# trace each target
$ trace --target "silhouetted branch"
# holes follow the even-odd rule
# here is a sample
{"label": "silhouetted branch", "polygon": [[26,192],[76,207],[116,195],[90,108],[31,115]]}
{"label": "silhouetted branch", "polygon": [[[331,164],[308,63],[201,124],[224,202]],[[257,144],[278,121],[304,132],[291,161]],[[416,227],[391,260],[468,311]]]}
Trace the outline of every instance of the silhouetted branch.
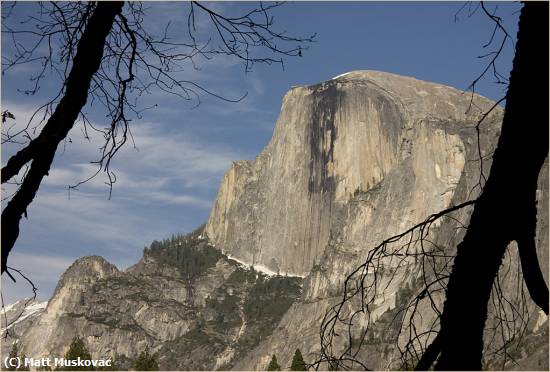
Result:
{"label": "silhouetted branch", "polygon": [[[467,17],[472,17],[480,8],[490,21],[494,23],[494,26],[488,41],[482,45],[483,49],[489,48],[495,43],[497,43],[494,49],[482,55],[478,56],[479,59],[489,59],[482,71],[472,82],[467,89],[471,91],[470,107],[475,104],[473,102],[477,84],[490,72],[491,72],[497,84],[508,85],[508,79],[498,72],[497,63],[502,53],[507,42],[511,42],[513,46],[513,40],[506,29],[503,24],[502,18],[496,15],[498,5],[495,6],[495,10],[492,12],[487,9],[484,1],[476,2],[474,6],[472,2],[465,2],[455,15],[455,22],[458,21],[459,14],[466,9],[468,10]],[[498,43],[496,40],[500,35]]]}
{"label": "silhouetted branch", "polygon": [[[401,365],[414,365],[423,354],[432,335],[437,333],[437,320],[426,330],[419,330],[416,326],[416,317],[430,317],[424,310],[418,310],[426,301],[435,314],[434,319],[438,319],[440,304],[436,298],[444,291],[454,255],[448,253],[428,238],[431,226],[438,220],[466,207],[474,205],[477,200],[471,200],[431,215],[425,220],[401,233],[388,238],[368,252],[366,261],[345,278],[342,300],[327,311],[321,325],[321,349],[319,358],[311,366],[318,369],[326,364],[333,369],[347,369],[367,368],[359,356],[367,335],[371,330],[374,321],[371,317],[371,313],[376,307],[376,300],[385,294],[394,281],[409,281],[406,275],[419,269],[421,276],[413,279],[413,294],[393,317],[392,323],[398,321],[398,331],[394,338],[395,343],[403,333],[408,332],[407,341],[401,351]],[[339,351],[334,348],[338,339],[345,341],[345,348]],[[394,245],[404,239],[404,244]]]}
{"label": "silhouetted branch", "polygon": [[101,61],[106,36],[109,34],[114,17],[122,9],[122,3],[108,2],[98,4],[90,18],[77,47],[77,50],[70,73],[65,82],[65,94],[47,121],[39,135],[7,162],[7,177],[2,169],[2,183],[6,182],[20,170],[23,165],[32,160],[30,168],[19,189],[6,206],[2,212],[2,260],[1,265],[3,274],[7,269],[7,259],[19,234],[19,223],[21,218],[34,198],[44,176],[48,175],[58,145],[66,136],[72,127],[87,100],[90,79],[97,70]]}
{"label": "silhouetted branch", "polygon": [[[236,17],[225,16],[198,2],[180,3],[182,8],[189,6],[188,31],[190,41],[173,41],[169,34],[169,22],[159,36],[146,29],[144,3],[134,2],[121,4],[113,19],[107,18],[108,31],[101,43],[101,51],[88,52],[84,47],[92,37],[89,30],[98,11],[112,3],[92,2],[72,2],[50,3],[39,2],[37,14],[30,14],[24,21],[10,23],[8,18],[3,18],[2,31],[6,39],[11,41],[11,53],[2,53],[3,74],[16,66],[27,65],[34,67],[35,73],[30,77],[31,87],[21,91],[28,95],[36,94],[45,78],[53,76],[59,78],[60,88],[51,100],[38,108],[23,127],[2,127],[2,143],[20,144],[22,148],[8,160],[2,171],[2,184],[7,183],[30,163],[30,168],[21,181],[21,186],[10,199],[2,214],[3,222],[2,247],[2,269],[19,232],[19,221],[34,197],[43,177],[48,174],[58,144],[66,139],[68,131],[80,120],[85,138],[90,139],[89,131],[97,132],[103,138],[99,148],[99,158],[91,162],[98,167],[90,176],[69,187],[69,192],[102,173],[106,175],[110,198],[116,175],[111,169],[112,160],[129,139],[133,142],[130,123],[133,118],[141,119],[143,111],[157,106],[141,107],[139,99],[143,94],[156,92],[165,93],[199,104],[201,95],[209,95],[228,102],[238,102],[246,97],[246,93],[239,97],[229,98],[185,77],[186,68],[198,69],[196,58],[210,59],[221,54],[243,60],[247,72],[254,63],[282,62],[282,57],[302,56],[303,43],[313,42],[313,37],[303,38],[289,36],[284,32],[274,31],[270,11],[282,4],[277,3],[267,6],[261,5]],[[211,47],[211,39],[203,42],[196,32],[195,20],[199,12],[209,19],[221,41],[218,47]],[[85,111],[87,107],[100,104],[109,120],[103,128],[89,120]],[[81,64],[86,64],[90,59],[98,62],[92,71],[82,71]],[[13,12],[15,4],[1,4],[7,13]],[[76,91],[79,98],[76,105],[72,101]],[[78,90],[70,81],[79,79]],[[52,125],[57,120],[61,120],[63,125]],[[292,42],[292,47],[282,47]]]}
{"label": "silhouetted branch", "polygon": [[16,269],[12,267],[7,267],[6,272],[11,279],[16,283],[16,280],[10,271],[12,271],[16,273],[29,284],[34,295],[26,300],[21,311],[10,323],[8,323],[4,300],[3,298],[3,294],[0,292],[1,305],[4,317],[4,324],[3,331],[4,329],[3,339],[7,339],[10,334],[10,329],[12,325],[18,322],[21,318],[29,303],[36,300],[38,288],[34,285],[33,281],[24,274],[22,270]]}

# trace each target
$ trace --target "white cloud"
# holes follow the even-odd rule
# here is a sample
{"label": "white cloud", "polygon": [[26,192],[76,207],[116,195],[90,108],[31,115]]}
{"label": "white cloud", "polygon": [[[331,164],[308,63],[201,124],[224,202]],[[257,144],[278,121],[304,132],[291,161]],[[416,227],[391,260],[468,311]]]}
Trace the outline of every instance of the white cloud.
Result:
{"label": "white cloud", "polygon": [[[143,200],[151,195],[152,199],[160,202],[184,204],[188,203],[209,208],[208,201],[189,195],[182,195],[184,188],[203,187],[217,188],[218,184],[213,178],[218,179],[229,167],[232,161],[250,156],[211,142],[203,138],[192,138],[187,134],[168,132],[165,127],[157,123],[133,123],[132,132],[136,146],[135,150],[129,142],[114,159],[112,169],[116,175],[116,182],[114,186],[118,195],[129,193]],[[43,186],[51,186],[62,188],[75,184],[86,179],[94,174],[98,168],[97,164],[91,164],[98,156],[98,148],[102,142],[101,136],[94,134],[90,142],[79,137],[74,128],[69,135],[73,140],[68,144],[64,154],[59,150],[49,176],[44,179]],[[103,171],[96,177],[80,187],[81,190],[99,190],[108,191],[106,184],[107,178]],[[26,121],[32,111],[21,105],[6,103],[12,108],[19,122]],[[5,161],[15,150],[4,149]],[[181,194],[173,191],[178,189],[182,190]],[[168,198],[173,194],[173,199]]]}
{"label": "white cloud", "polygon": [[[35,278],[46,298],[54,288],[60,274],[75,259],[84,255],[99,254],[121,267],[126,267],[136,262],[143,246],[148,244],[152,239],[161,239],[172,233],[185,232],[183,226],[194,227],[193,219],[186,216],[186,211],[190,208],[202,210],[201,215],[207,215],[221,177],[233,160],[245,158],[247,154],[193,134],[184,134],[175,129],[171,123],[132,122],[132,131],[137,149],[130,143],[115,157],[112,169],[117,176],[112,199],[108,200],[108,188],[105,184],[106,178],[103,173],[70,193],[69,201],[67,187],[87,178],[97,170],[97,165],[88,163],[96,159],[101,138],[95,133],[90,141],[83,139],[77,127],[68,135],[73,141],[66,144],[66,150],[59,149],[49,176],[44,179],[36,198],[30,206],[28,212],[29,220],[23,219],[21,223],[21,236],[10,258],[10,265],[18,265]],[[35,108],[6,101],[6,106],[16,115],[18,123],[26,121]],[[3,279],[7,298],[27,296],[28,289],[20,283],[13,285]],[[4,161],[18,149],[14,146],[2,149]],[[181,209],[181,218],[176,212]]]}
{"label": "white cloud", "polygon": [[179,195],[168,192],[157,191],[149,193],[150,198],[155,201],[168,203],[172,204],[187,205],[194,205],[203,208],[210,209],[213,203],[209,200],[189,195]]}
{"label": "white cloud", "polygon": [[[75,247],[76,250],[84,251],[98,249],[93,246],[99,242],[115,250],[120,246],[124,247],[129,246],[140,247],[143,243],[138,232],[145,222],[145,219],[135,215],[124,202],[109,201],[98,193],[73,192],[69,201],[67,191],[52,189],[47,189],[34,201],[29,210],[29,222],[23,220],[22,224],[33,224],[32,229],[38,233],[49,225],[60,232],[65,231],[74,236],[78,236],[81,240],[90,242],[90,247]],[[43,226],[35,226],[39,223]]]}

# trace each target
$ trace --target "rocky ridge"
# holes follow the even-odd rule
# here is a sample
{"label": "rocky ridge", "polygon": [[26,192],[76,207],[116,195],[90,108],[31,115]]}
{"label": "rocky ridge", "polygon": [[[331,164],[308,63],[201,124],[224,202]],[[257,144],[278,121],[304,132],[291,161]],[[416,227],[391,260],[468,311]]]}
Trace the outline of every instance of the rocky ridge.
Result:
{"label": "rocky ridge", "polygon": [[207,370],[231,367],[235,360],[269,334],[292,303],[300,294],[301,279],[278,276],[269,276],[231,260],[209,245],[206,240],[196,233],[160,243],[155,241],[137,264],[122,272],[99,256],[84,257],[76,261],[63,275],[46,310],[25,333],[20,340],[23,352],[36,357],[64,355],[74,336],[82,338],[92,354],[97,357],[111,357],[119,368],[131,368],[133,359],[147,347],[158,356],[160,369]]}

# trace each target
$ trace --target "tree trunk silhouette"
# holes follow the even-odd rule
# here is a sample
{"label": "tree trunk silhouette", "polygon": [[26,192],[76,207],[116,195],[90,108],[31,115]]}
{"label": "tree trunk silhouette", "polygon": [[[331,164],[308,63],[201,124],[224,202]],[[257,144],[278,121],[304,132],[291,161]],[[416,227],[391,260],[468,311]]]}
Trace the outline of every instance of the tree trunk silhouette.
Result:
{"label": "tree trunk silhouette", "polygon": [[20,188],[7,205],[2,214],[2,235],[1,239],[2,251],[1,273],[5,273],[7,266],[7,259],[19,234],[19,224],[22,216],[26,214],[27,208],[34,198],[44,176],[47,176],[59,143],[64,139],[73,126],[81,110],[86,103],[91,80],[98,69],[102,59],[106,39],[111,29],[116,15],[121,12],[123,2],[98,2],[91,16],[79,42],[69,75],[65,83],[66,87],[64,95],[38,137],[31,141],[29,145],[12,157],[2,169],[2,183],[17,175],[25,164],[32,160],[30,168]]}
{"label": "tree trunk silhouette", "polygon": [[449,281],[438,335],[423,355],[416,368],[424,371],[435,363],[435,370],[478,370],[482,368],[483,333],[492,286],[507,248],[512,240],[517,242],[525,282],[533,301],[548,315],[548,290],[537,259],[535,242],[537,178],[548,153],[549,122],[548,110],[548,2],[525,2],[520,15],[515,55],[511,73],[501,134],[494,154],[492,167],[483,191],[476,204],[465,237],[458,247],[453,269]]}

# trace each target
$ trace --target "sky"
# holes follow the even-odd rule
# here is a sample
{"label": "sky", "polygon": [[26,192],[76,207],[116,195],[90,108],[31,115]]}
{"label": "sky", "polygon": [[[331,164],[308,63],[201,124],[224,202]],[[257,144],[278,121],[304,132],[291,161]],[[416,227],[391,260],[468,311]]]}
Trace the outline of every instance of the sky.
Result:
{"label": "sky", "polygon": [[[96,169],[90,162],[98,159],[99,138],[84,139],[81,125],[76,125],[69,134],[70,141],[60,145],[50,175],[45,178],[35,199],[28,210],[28,219],[22,219],[20,236],[10,256],[8,265],[21,269],[37,284],[39,299],[49,299],[61,274],[77,258],[88,255],[100,255],[121,269],[138,262],[146,245],[174,234],[189,232],[206,222],[222,177],[234,160],[253,160],[270,140],[284,94],[291,86],[314,84],[352,70],[379,70],[439,83],[465,90],[487,65],[487,59],[477,58],[494,50],[496,45],[482,47],[490,40],[494,25],[480,9],[471,16],[467,7],[457,14],[465,2],[289,2],[273,11],[274,29],[296,36],[307,37],[316,33],[315,42],[309,44],[300,57],[286,58],[283,69],[278,65],[256,65],[248,73],[240,61],[223,56],[198,62],[199,70],[188,68],[181,72],[186,78],[228,98],[246,97],[237,104],[203,94],[200,105],[156,91],[140,98],[142,107],[158,105],[130,123],[136,147],[129,143],[113,160],[112,168],[117,177],[110,199],[104,176],[98,177],[68,193],[68,187],[90,176]],[[16,115],[15,125],[25,124],[34,110],[52,97],[61,82],[54,75],[46,79],[36,95],[27,95],[21,92],[29,87],[33,67],[24,65],[5,71],[2,66],[1,106]],[[149,3],[144,25],[157,33],[163,23],[170,21],[173,40],[184,40],[187,3]],[[498,71],[508,78],[512,60],[520,3],[487,3],[489,11],[496,10],[513,40],[506,43],[497,65]],[[15,284],[4,275],[2,279],[2,293],[6,304],[33,293],[21,279]],[[500,99],[506,92],[490,75],[476,86],[476,92],[494,100]],[[223,14],[241,14],[257,3],[206,3]],[[15,6],[9,20],[15,24],[38,7],[31,2]],[[97,126],[107,125],[105,114],[98,105],[88,106],[86,111]],[[5,143],[2,147],[2,166],[18,150],[17,146]],[[10,40],[2,33],[2,62],[14,52]],[[196,21],[203,36],[213,32],[212,25],[205,19]],[[4,199],[9,187],[1,192]]]}

